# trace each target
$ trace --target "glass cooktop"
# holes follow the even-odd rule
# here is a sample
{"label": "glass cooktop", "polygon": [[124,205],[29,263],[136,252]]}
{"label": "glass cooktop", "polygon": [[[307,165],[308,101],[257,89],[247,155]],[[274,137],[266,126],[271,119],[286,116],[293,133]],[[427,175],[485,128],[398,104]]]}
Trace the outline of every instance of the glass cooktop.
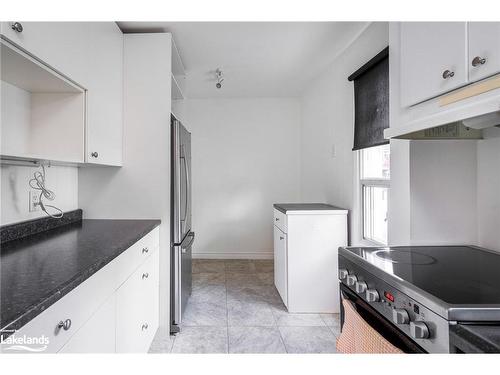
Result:
{"label": "glass cooktop", "polygon": [[386,272],[406,281],[444,301],[450,304],[500,304],[500,253],[493,252],[473,247],[463,246],[411,246],[407,247],[367,248],[359,248],[355,247],[346,249]]}

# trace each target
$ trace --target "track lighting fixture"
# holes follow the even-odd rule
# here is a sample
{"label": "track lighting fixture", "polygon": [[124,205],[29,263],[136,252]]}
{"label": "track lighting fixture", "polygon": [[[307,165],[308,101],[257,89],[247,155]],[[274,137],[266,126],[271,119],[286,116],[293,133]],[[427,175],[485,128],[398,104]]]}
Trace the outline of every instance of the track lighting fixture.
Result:
{"label": "track lighting fixture", "polygon": [[219,68],[217,68],[215,72],[216,76],[216,88],[219,89],[222,87],[222,82],[224,81],[223,74],[222,70]]}

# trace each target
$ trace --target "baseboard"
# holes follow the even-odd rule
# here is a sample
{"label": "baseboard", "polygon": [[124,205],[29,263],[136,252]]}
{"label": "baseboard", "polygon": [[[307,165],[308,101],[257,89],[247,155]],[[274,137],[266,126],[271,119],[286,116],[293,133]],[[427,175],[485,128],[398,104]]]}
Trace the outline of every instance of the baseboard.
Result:
{"label": "baseboard", "polygon": [[192,255],[193,259],[273,259],[274,257],[273,252],[235,252],[233,253],[225,252],[223,253],[193,253]]}

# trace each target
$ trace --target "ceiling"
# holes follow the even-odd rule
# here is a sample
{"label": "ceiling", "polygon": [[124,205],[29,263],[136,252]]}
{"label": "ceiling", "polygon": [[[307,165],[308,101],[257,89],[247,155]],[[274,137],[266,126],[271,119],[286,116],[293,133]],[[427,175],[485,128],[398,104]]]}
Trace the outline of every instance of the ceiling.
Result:
{"label": "ceiling", "polygon": [[[125,32],[171,32],[180,54],[186,70],[186,93],[189,98],[230,98],[253,97],[292,97],[299,96],[309,82],[325,69],[367,26],[367,22],[118,22],[119,27]],[[223,88],[215,89],[215,68],[221,68],[224,74]]]}

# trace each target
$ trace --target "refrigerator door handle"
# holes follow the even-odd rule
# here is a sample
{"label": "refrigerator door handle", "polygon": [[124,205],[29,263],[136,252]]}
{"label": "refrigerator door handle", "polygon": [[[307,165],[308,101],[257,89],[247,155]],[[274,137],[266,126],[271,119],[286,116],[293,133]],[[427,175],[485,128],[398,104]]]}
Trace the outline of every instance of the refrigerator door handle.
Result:
{"label": "refrigerator door handle", "polygon": [[194,241],[195,237],[195,236],[194,232],[190,232],[190,233],[186,238],[186,240],[188,236],[190,238],[186,245],[185,246],[182,242],[181,247],[181,252],[184,253],[191,247]]}
{"label": "refrigerator door handle", "polygon": [[188,211],[189,201],[188,197],[190,189],[190,185],[189,170],[187,158],[185,154],[185,147],[186,146],[182,145],[182,150],[180,158],[183,159],[185,171],[186,181],[186,196],[185,205],[184,218],[180,220],[184,222],[185,222],[188,215]]}

